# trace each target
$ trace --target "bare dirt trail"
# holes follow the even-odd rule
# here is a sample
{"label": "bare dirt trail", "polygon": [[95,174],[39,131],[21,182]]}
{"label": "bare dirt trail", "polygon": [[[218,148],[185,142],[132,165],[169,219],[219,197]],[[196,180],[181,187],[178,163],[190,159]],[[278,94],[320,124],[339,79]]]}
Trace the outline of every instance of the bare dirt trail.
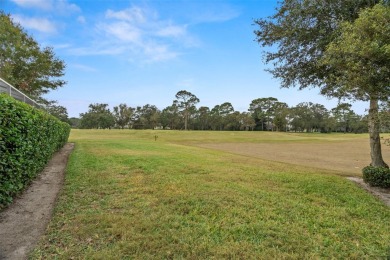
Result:
{"label": "bare dirt trail", "polygon": [[26,259],[29,253],[39,240],[51,218],[53,209],[56,201],[57,196],[63,185],[64,179],[64,175],[69,155],[74,147],[74,143],[68,143],[61,149],[55,153],[43,171],[24,193],[14,200],[13,204],[0,213],[0,259]]}

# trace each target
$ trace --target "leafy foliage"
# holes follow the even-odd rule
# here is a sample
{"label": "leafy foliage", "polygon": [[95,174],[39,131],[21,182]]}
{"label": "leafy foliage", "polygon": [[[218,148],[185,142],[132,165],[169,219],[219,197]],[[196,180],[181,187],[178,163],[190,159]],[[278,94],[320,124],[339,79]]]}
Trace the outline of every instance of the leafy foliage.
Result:
{"label": "leafy foliage", "polygon": [[139,106],[135,109],[133,118],[134,120],[134,128],[137,129],[151,129],[155,128],[158,124],[160,113],[159,109],[154,105],[147,104],[141,107]]}
{"label": "leafy foliage", "polygon": [[259,27],[255,32],[258,42],[264,47],[270,47],[277,46],[276,51],[265,52],[265,62],[274,64],[274,68],[270,70],[274,77],[281,79],[283,87],[293,87],[297,86],[301,89],[309,87],[319,87],[323,95],[334,97],[370,101],[369,118],[368,116],[370,138],[371,160],[371,165],[388,167],[382,158],[379,132],[380,128],[378,114],[378,100],[386,100],[390,94],[389,82],[390,52],[390,31],[389,27],[390,17],[389,0],[363,0],[310,0],[285,0],[280,2],[280,5],[273,16],[254,21]]}
{"label": "leafy foliage", "polygon": [[188,128],[188,121],[191,114],[193,114],[195,108],[196,110],[195,105],[201,101],[193,94],[192,93],[185,90],[182,90],[178,92],[175,96],[177,100],[177,105],[180,111],[182,112],[185,123],[185,130],[189,129]]}
{"label": "leafy foliage", "polygon": [[[245,130],[282,131],[309,132],[352,132],[356,133],[367,132],[367,118],[356,114],[348,103],[341,103],[335,108],[328,110],[322,105],[309,102],[303,102],[291,107],[273,97],[253,99],[247,112],[236,111],[230,102],[225,102],[211,108],[204,106],[198,108],[194,105],[188,110],[187,129],[196,130],[238,131]],[[114,107],[112,113],[106,104],[90,104],[90,110],[86,113],[80,115],[82,119],[70,118],[69,122],[73,128],[104,128],[153,129],[185,129],[184,111],[179,105],[179,100],[174,100],[172,104],[160,111],[155,105],[147,104],[143,106],[131,107],[123,103]],[[382,114],[388,113],[384,106]]]}
{"label": "leafy foliage", "polygon": [[23,189],[40,172],[51,157],[53,153],[62,147],[67,141],[69,135],[70,129],[69,125],[60,121],[56,118],[42,111],[20,102],[3,94],[0,97],[0,208],[1,208],[12,202],[12,197]]}
{"label": "leafy foliage", "polygon": [[130,107],[129,107],[125,104],[121,103],[123,104],[119,104],[119,106],[115,106],[113,109],[115,120],[116,125],[121,128],[124,129],[127,125],[127,128],[130,124],[134,111],[134,109]]}
{"label": "leafy foliage", "polygon": [[301,89],[316,86],[324,86],[324,80],[328,75],[329,70],[324,65],[318,64],[329,43],[331,43],[337,35],[340,21],[354,21],[358,16],[359,11],[363,8],[374,6],[380,0],[313,0],[309,1],[295,0],[286,0],[281,2],[275,14],[268,18],[255,20],[255,24],[259,27],[255,32],[257,41],[264,47],[268,47],[277,46],[277,49],[273,48],[264,53],[265,62],[274,64],[274,68],[269,70],[273,76],[282,80],[282,87],[286,87],[297,86]]}
{"label": "leafy foliage", "polygon": [[65,65],[63,61],[56,57],[51,47],[40,48],[39,44],[30,36],[26,33],[20,25],[14,22],[10,16],[0,11],[0,77],[4,79],[20,90],[33,98],[37,98],[53,89],[64,86],[66,82],[59,78],[64,75]]}
{"label": "leafy foliage", "polygon": [[346,96],[352,99],[367,100],[375,99],[378,100],[387,100],[390,94],[389,76],[390,72],[390,7],[382,4],[378,4],[372,8],[368,8],[361,11],[359,17],[353,22],[345,22],[340,25],[340,35],[332,42],[328,46],[320,63],[326,66],[330,76],[326,78],[326,92],[333,93],[337,92],[337,95]]}
{"label": "leafy foliage", "polygon": [[388,102],[383,102],[380,104],[379,115],[380,122],[381,126],[381,131],[384,132],[390,132],[390,100],[386,101]]}
{"label": "leafy foliage", "polygon": [[46,111],[53,116],[57,118],[61,121],[66,123],[70,123],[68,116],[68,113],[66,107],[59,105],[58,105],[56,101],[50,101],[46,106]]}
{"label": "leafy foliage", "polygon": [[103,104],[98,103],[94,104],[90,104],[89,107],[89,112],[80,114],[81,121],[80,122],[80,128],[90,129],[92,128],[101,129],[112,128],[115,124],[115,118],[108,107],[108,104]]}
{"label": "leafy foliage", "polygon": [[368,166],[364,168],[363,169],[363,179],[364,181],[372,186],[382,187],[383,188],[390,188],[390,169],[385,167],[380,167]]}

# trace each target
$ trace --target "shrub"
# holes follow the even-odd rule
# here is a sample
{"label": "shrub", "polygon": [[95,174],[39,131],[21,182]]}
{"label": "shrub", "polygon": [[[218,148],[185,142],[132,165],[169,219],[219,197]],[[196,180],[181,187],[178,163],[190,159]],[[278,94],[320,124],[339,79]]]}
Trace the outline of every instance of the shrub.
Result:
{"label": "shrub", "polygon": [[70,131],[70,126],[45,112],[18,101],[2,93],[0,96],[0,209],[12,202],[12,197],[25,188],[37,175],[44,167],[54,152],[61,148],[67,141]]}
{"label": "shrub", "polygon": [[370,185],[385,188],[390,188],[390,168],[380,167],[366,166],[368,167],[363,168],[363,180]]}

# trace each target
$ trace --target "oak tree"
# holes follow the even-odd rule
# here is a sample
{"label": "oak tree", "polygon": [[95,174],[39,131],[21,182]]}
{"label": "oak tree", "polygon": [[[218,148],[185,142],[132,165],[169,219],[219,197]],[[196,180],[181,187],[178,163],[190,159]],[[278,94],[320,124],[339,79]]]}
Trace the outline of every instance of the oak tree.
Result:
{"label": "oak tree", "polygon": [[[268,49],[264,54],[265,62],[273,64],[273,68],[269,69],[273,76],[280,79],[282,87],[297,87],[301,89],[313,87],[319,87],[322,94],[330,97],[347,98],[370,101],[370,114],[371,166],[386,166],[381,157],[377,115],[377,101],[389,95],[389,46],[389,22],[386,17],[390,13],[387,7],[389,1],[371,0],[284,0],[280,4],[275,14],[265,19],[259,19],[254,22],[259,27],[255,32],[257,41],[264,47],[277,47]],[[350,56],[348,63],[353,69],[349,73],[346,64],[343,68],[344,57]],[[381,1],[380,8],[387,8],[380,12],[378,8],[368,9],[359,14],[364,8],[372,8]],[[371,31],[361,29],[372,23]],[[359,44],[363,44],[362,52],[356,49]],[[357,77],[349,83],[347,79],[353,79],[351,72]],[[367,34],[359,36],[360,31]],[[347,43],[351,43],[353,47],[349,48]],[[336,54],[337,46],[341,52]],[[368,37],[367,41],[362,39]],[[344,55],[340,56],[344,51]],[[383,54],[383,58],[379,58]]]}
{"label": "oak tree", "polygon": [[332,93],[355,100],[369,101],[369,114],[368,112],[371,155],[371,166],[389,167],[383,159],[381,150],[379,108],[379,101],[388,101],[390,93],[390,7],[381,3],[361,11],[358,18],[352,22],[343,22],[340,26],[339,35],[328,46],[321,61],[321,65],[325,66],[329,76],[325,78],[325,90]]}
{"label": "oak tree", "polygon": [[115,118],[108,107],[108,104],[98,103],[94,103],[96,104],[91,104],[90,103],[88,112],[80,114],[80,128],[89,129],[107,129],[105,128],[111,129],[115,124]]}

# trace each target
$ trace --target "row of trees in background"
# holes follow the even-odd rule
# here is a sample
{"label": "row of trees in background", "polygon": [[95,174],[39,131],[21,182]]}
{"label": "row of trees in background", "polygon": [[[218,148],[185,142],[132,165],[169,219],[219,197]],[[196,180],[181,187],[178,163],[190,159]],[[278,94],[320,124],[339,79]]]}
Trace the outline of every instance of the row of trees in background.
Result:
{"label": "row of trees in background", "polygon": [[[107,104],[90,104],[88,112],[80,114],[80,119],[73,118],[69,119],[73,127],[88,129],[94,128],[101,129],[119,128],[142,129],[155,129],[228,130],[294,131],[301,132],[350,132],[359,133],[368,131],[367,116],[358,115],[352,109],[349,103],[339,103],[336,107],[329,110],[323,105],[310,102],[304,102],[292,107],[274,97],[261,98],[255,99],[250,103],[248,112],[236,111],[230,101],[210,108],[205,106],[195,107],[199,100],[195,95],[187,91],[183,90],[177,93],[172,104],[161,110],[154,105],[147,104],[143,106],[131,107],[125,104],[120,104],[111,110]],[[382,131],[390,132],[390,103],[382,103],[381,112]]]}

